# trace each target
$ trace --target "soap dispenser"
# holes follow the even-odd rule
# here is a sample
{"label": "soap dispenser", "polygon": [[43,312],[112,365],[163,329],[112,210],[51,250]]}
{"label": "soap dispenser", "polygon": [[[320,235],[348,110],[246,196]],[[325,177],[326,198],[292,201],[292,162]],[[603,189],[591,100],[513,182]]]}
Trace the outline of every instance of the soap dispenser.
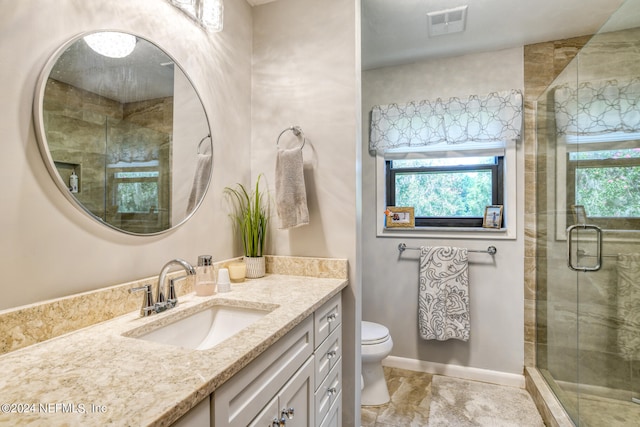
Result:
{"label": "soap dispenser", "polygon": [[76,173],[74,168],[71,175],[70,174],[69,183],[69,188],[72,193],[78,193],[78,177]]}
{"label": "soap dispenser", "polygon": [[196,270],[195,287],[195,293],[199,296],[209,296],[214,294],[216,286],[214,269],[212,265],[212,257],[209,255],[200,255],[198,259]]}

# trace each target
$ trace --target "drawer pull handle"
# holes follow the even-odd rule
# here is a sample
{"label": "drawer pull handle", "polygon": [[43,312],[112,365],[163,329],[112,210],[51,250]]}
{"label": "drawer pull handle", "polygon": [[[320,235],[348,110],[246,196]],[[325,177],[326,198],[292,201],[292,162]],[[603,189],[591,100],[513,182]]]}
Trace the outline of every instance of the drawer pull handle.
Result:
{"label": "drawer pull handle", "polygon": [[290,420],[294,418],[294,408],[288,408],[290,409],[283,408],[281,412],[282,418],[284,421],[285,417],[285,416]]}
{"label": "drawer pull handle", "polygon": [[281,427],[282,425],[279,419],[278,418],[274,418],[273,422],[267,427]]}
{"label": "drawer pull handle", "polygon": [[336,356],[337,354],[338,353],[334,350],[335,351],[329,351],[327,354],[327,358],[330,359]]}
{"label": "drawer pull handle", "polygon": [[337,393],[337,389],[334,387],[332,387],[328,389],[327,392],[329,396],[335,395]]}
{"label": "drawer pull handle", "polygon": [[327,316],[327,321],[331,323],[337,320],[338,314],[336,313],[334,313]]}

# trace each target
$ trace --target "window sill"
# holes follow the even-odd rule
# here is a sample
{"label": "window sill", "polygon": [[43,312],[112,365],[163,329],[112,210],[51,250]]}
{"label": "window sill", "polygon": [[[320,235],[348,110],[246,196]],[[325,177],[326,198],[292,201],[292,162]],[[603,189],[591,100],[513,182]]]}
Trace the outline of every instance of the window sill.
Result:
{"label": "window sill", "polygon": [[382,228],[378,230],[377,237],[389,237],[393,238],[406,237],[440,238],[447,239],[472,239],[503,240],[516,240],[515,232],[511,232],[510,228],[503,228],[499,229],[475,227],[416,227],[412,228]]}

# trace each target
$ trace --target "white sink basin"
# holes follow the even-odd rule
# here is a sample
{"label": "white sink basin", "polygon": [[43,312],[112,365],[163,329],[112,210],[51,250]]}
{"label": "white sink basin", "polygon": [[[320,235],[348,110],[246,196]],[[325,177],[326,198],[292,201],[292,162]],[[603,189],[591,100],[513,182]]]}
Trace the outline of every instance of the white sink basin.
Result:
{"label": "white sink basin", "polygon": [[130,337],[158,343],[167,344],[189,349],[206,350],[211,348],[259,320],[271,311],[226,305],[214,305],[151,331],[138,335],[126,334]]}

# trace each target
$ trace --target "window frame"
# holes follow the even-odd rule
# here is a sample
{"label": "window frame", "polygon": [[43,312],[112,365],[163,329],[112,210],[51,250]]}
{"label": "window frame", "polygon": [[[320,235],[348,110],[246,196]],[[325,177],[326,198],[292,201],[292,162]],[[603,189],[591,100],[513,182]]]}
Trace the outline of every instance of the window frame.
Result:
{"label": "window frame", "polygon": [[[386,202],[387,206],[396,206],[395,197],[396,196],[395,185],[397,175],[430,173],[433,172],[462,172],[467,171],[490,170],[492,177],[492,205],[503,205],[504,197],[504,156],[492,155],[487,155],[483,157],[495,157],[497,161],[493,164],[483,164],[467,165],[397,168],[391,168],[393,159],[385,159],[386,195]],[[415,216],[415,223],[416,227],[449,227],[472,228],[481,228],[483,224],[483,216],[477,217],[423,217]]]}
{"label": "window frame", "polygon": [[[385,158],[382,153],[375,153],[373,177],[375,183],[374,205],[375,213],[375,232],[377,237],[400,238],[426,238],[484,240],[516,240],[522,231],[521,218],[524,214],[524,194],[522,190],[522,180],[524,176],[524,155],[518,155],[519,147],[519,140],[506,140],[501,151],[504,158],[504,193],[503,197],[504,215],[509,219],[501,229],[493,228],[449,227],[425,227],[417,226],[413,228],[385,228],[386,192]],[[465,151],[466,155],[472,156],[472,151],[486,155],[487,151],[474,147]],[[413,154],[398,153],[405,158]],[[402,158],[394,154],[393,158]],[[446,149],[441,151],[448,152]]]}
{"label": "window frame", "polygon": [[[111,204],[119,207],[115,214],[120,215],[124,215],[133,218],[142,217],[140,216],[148,217],[149,214],[153,215],[157,215],[160,206],[161,172],[159,166],[141,166],[143,167],[114,168],[109,171],[111,175],[111,181],[110,200]],[[148,211],[142,211],[126,212],[120,210],[120,206],[115,204],[118,199],[119,191],[118,183],[155,183],[157,191],[157,203],[155,209]],[[138,172],[153,172],[158,174],[156,176],[146,177],[117,177],[118,173],[136,173]]]}
{"label": "window frame", "polygon": [[[619,167],[640,166],[640,158],[595,159],[583,160],[570,160],[571,154],[578,151],[566,152],[566,174],[567,180],[566,203],[568,207],[576,204],[575,195],[576,181],[576,170],[584,168],[598,168]],[[598,217],[590,216],[587,211],[587,222],[605,229],[627,229],[630,227],[634,229],[640,229],[640,217]],[[572,210],[567,209],[566,224],[575,224]],[[601,149],[593,150],[581,150],[581,152],[596,151],[604,151]]]}

